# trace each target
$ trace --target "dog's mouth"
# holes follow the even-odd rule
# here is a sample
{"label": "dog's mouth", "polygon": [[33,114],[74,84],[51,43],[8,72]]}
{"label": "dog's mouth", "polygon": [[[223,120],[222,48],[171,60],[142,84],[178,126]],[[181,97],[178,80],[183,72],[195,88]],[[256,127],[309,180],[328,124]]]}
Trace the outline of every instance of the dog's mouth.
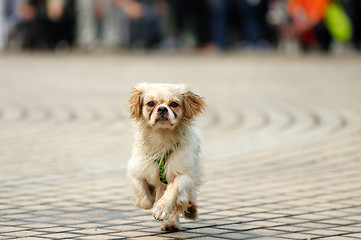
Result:
{"label": "dog's mouth", "polygon": [[157,117],[156,122],[168,122],[169,119],[167,118],[168,117],[162,116],[158,118]]}
{"label": "dog's mouth", "polygon": [[157,125],[161,127],[172,127],[173,125],[169,117],[164,116],[160,116],[155,120],[155,124],[153,125]]}
{"label": "dog's mouth", "polygon": [[168,114],[157,114],[154,119],[152,125],[153,127],[162,128],[172,128],[174,125],[174,123],[171,116]]}

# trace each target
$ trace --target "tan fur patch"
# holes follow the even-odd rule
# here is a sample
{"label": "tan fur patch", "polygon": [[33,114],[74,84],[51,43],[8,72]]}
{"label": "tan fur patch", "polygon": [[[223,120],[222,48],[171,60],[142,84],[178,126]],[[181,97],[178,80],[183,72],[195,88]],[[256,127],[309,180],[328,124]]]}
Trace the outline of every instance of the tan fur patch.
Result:
{"label": "tan fur patch", "polygon": [[130,95],[130,98],[127,103],[128,111],[130,112],[130,116],[138,121],[140,121],[142,118],[142,92],[135,88],[133,88],[133,90]]}
{"label": "tan fur patch", "polygon": [[204,112],[206,105],[203,97],[201,97],[198,95],[190,91],[187,91],[187,92],[183,94],[184,98],[183,102],[185,111],[185,117],[189,120],[193,119],[195,116],[199,114]]}
{"label": "tan fur patch", "polygon": [[185,210],[183,216],[187,219],[196,220],[198,216],[197,205],[193,204],[195,203],[190,202],[190,204],[187,209],[186,212]]}

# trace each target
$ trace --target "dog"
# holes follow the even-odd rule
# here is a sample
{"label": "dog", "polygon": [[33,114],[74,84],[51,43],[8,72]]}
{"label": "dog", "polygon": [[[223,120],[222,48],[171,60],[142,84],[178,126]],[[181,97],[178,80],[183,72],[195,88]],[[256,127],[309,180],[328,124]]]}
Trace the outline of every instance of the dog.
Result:
{"label": "dog", "polygon": [[190,90],[183,84],[157,84],[141,83],[134,87],[127,105],[130,115],[136,121],[136,132],[132,155],[127,166],[127,176],[133,192],[134,205],[144,209],[153,209],[153,217],[160,221],[164,221],[161,227],[161,231],[176,231],[180,229],[179,222],[179,215],[182,214],[184,218],[195,220],[198,216],[196,201],[197,191],[201,183],[202,169],[200,159],[200,135],[193,123],[196,116],[205,111],[206,105],[204,99]]}

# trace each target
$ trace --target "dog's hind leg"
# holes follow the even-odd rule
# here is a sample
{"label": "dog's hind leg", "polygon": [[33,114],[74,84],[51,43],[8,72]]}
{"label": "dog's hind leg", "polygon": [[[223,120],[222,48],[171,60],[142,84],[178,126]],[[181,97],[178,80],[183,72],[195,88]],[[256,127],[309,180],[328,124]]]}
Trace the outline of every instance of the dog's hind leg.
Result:
{"label": "dog's hind leg", "polygon": [[190,200],[189,200],[187,208],[184,210],[182,214],[186,219],[195,220],[198,218],[198,207],[196,204],[196,196],[197,192],[196,189],[192,189],[190,193]]}
{"label": "dog's hind leg", "polygon": [[149,185],[145,179],[140,179],[132,177],[130,177],[130,182],[132,186],[134,194],[134,202],[135,206],[146,209],[151,209],[153,206],[155,199],[154,187]]}
{"label": "dog's hind leg", "polygon": [[188,208],[183,212],[183,216],[187,219],[192,220],[196,220],[198,217],[198,206],[194,203],[191,201],[190,200]]}

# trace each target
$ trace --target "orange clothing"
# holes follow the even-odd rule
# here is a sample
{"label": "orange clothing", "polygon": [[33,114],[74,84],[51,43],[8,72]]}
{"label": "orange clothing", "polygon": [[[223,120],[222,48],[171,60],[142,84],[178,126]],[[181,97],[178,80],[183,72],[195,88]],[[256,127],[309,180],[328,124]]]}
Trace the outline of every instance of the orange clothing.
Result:
{"label": "orange clothing", "polygon": [[[301,21],[306,21],[317,22],[323,19],[325,12],[326,7],[329,1],[330,0],[290,0],[288,3],[288,11],[291,17],[296,21],[300,20]],[[308,18],[306,19],[299,19],[301,18]]]}

